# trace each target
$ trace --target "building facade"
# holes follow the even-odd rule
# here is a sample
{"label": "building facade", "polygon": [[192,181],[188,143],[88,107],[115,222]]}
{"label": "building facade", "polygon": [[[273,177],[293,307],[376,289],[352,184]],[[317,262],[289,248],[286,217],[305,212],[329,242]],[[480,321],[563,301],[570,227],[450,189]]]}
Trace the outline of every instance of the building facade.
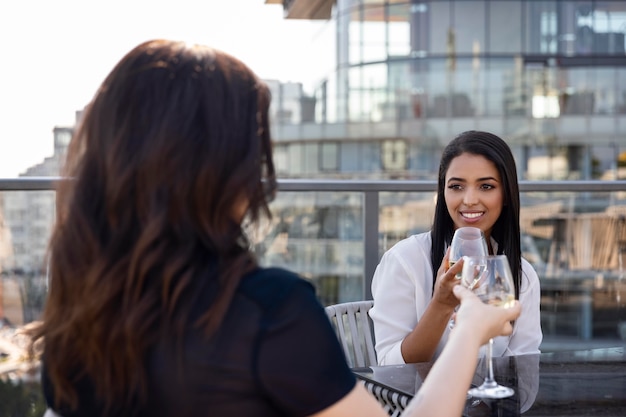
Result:
{"label": "building facade", "polygon": [[382,0],[292,0],[282,2],[287,19],[329,19],[328,30],[335,31],[336,68],[333,74],[323,76],[315,90],[315,120],[298,123],[276,123],[273,130],[281,175],[289,177],[385,178],[435,179],[439,156],[444,146],[458,133],[472,129],[492,131],[506,139],[516,154],[520,178],[529,180],[610,179],[621,177],[620,166],[626,164],[626,1],[456,0],[452,1]]}

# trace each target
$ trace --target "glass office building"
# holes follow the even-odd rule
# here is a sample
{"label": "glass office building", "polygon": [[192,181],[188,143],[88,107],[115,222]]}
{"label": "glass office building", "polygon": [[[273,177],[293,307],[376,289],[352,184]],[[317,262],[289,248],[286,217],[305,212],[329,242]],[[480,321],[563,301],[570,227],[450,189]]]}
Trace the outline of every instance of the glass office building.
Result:
{"label": "glass office building", "polygon": [[328,52],[337,58],[333,74],[324,74],[311,96],[302,99],[313,116],[299,123],[276,123],[274,130],[280,172],[284,177],[387,178],[434,179],[441,148],[459,132],[472,129],[492,131],[506,139],[516,154],[520,179],[547,180],[626,178],[619,170],[626,162],[626,1],[458,0],[454,1],[360,0],[282,0],[286,19],[328,19],[327,31],[334,31],[335,44]]}

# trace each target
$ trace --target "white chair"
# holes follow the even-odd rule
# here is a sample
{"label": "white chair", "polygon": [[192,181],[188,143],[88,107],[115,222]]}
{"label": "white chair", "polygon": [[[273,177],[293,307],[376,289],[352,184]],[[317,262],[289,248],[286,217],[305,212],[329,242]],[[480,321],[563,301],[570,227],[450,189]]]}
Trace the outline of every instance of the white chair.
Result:
{"label": "white chair", "polygon": [[[377,365],[373,331],[373,325],[368,313],[373,305],[373,300],[364,300],[366,301],[349,302],[326,306],[326,312],[335,330],[350,368],[364,368]],[[408,404],[408,398],[390,390],[365,380],[361,380],[367,391],[374,396],[391,417],[399,417]]]}
{"label": "white chair", "polygon": [[368,367],[377,364],[373,332],[373,326],[368,313],[373,305],[373,300],[366,300],[364,301],[348,302],[327,306],[325,310],[334,327],[339,340],[342,346],[348,363],[351,368],[358,367]]}

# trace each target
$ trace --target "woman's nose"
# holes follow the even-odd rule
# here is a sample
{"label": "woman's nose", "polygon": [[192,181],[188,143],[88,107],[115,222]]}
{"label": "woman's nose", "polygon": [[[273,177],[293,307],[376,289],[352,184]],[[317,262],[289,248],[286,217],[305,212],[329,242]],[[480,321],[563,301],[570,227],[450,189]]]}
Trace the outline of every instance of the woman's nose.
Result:
{"label": "woman's nose", "polygon": [[472,206],[477,204],[478,202],[478,197],[476,193],[472,190],[467,190],[464,195],[463,202],[466,206]]}

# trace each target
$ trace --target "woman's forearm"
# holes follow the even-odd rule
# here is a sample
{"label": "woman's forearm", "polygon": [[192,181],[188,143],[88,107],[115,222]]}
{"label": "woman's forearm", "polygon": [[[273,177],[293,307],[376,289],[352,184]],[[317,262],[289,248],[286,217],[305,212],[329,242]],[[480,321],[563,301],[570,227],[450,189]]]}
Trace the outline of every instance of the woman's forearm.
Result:
{"label": "woman's forearm", "polygon": [[437,416],[441,417],[452,416],[460,416],[464,406],[467,392],[476,369],[478,358],[478,352],[482,342],[471,328],[453,330],[444,350],[431,369],[426,379],[417,394],[403,414],[408,417],[414,417]]}
{"label": "woman's forearm", "polygon": [[417,324],[413,331],[406,336],[402,343],[401,348],[402,355],[405,363],[414,363],[430,361],[434,354],[445,329],[449,321],[454,308],[444,305],[440,305],[432,300],[420,320]]}

